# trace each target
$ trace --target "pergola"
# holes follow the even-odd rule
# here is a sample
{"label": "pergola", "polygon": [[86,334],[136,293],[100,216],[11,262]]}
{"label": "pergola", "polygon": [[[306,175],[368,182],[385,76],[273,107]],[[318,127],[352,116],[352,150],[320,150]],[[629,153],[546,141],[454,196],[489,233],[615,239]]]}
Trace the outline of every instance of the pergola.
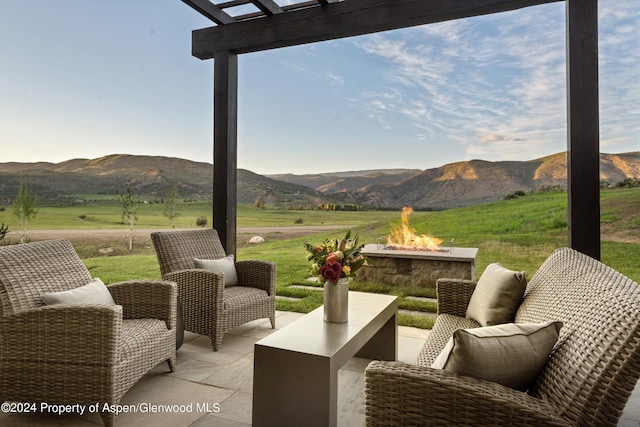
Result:
{"label": "pergola", "polygon": [[[599,148],[598,50],[597,0],[318,0],[286,2],[282,0],[182,0],[188,5],[214,22],[214,26],[192,31],[192,54],[199,59],[214,59],[214,161],[213,222],[228,253],[236,253],[237,179],[237,125],[238,55],[246,53],[348,37],[512,10],[559,1],[566,2],[567,125],[569,246],[595,258],[600,259]],[[237,16],[231,11],[238,6],[249,7],[255,10]]]}

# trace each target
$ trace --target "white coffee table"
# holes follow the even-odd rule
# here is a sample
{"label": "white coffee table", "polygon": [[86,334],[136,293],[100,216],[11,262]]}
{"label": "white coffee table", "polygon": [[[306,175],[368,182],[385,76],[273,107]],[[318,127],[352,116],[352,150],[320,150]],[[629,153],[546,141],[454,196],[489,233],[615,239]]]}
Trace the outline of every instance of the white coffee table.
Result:
{"label": "white coffee table", "polygon": [[356,292],[349,292],[349,322],[341,324],[326,323],[323,319],[323,306],[317,309],[255,343],[252,426],[305,426],[337,426],[337,392],[338,370],[354,356],[379,360],[397,360],[397,297],[393,296]]}

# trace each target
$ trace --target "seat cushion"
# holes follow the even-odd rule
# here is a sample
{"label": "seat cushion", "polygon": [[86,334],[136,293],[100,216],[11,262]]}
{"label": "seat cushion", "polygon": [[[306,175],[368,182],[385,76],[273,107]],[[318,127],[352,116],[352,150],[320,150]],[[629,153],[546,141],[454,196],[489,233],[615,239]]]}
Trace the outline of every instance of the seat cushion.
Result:
{"label": "seat cushion", "polygon": [[486,327],[456,330],[441,353],[432,364],[432,368],[438,369],[499,383],[518,390],[525,391],[532,385],[543,368],[557,340],[563,323],[559,321],[549,321],[542,323],[534,323],[518,324],[512,323]]}
{"label": "seat cushion", "polygon": [[502,267],[498,262],[487,266],[476,286],[468,305],[466,317],[475,320],[483,326],[490,326],[514,321],[516,311],[523,297],[527,285],[525,271],[518,272]]}
{"label": "seat cushion", "polygon": [[194,258],[194,264],[196,268],[214,271],[223,273],[225,287],[232,287],[238,285],[238,278],[233,253],[223,258],[217,259],[204,259]]}
{"label": "seat cushion", "polygon": [[224,293],[223,306],[224,311],[242,307],[257,302],[261,302],[269,298],[266,291],[260,289],[240,286],[237,286],[225,289]]}
{"label": "seat cushion", "polygon": [[85,285],[65,291],[46,293],[42,296],[46,305],[63,304],[101,304],[116,305],[106,285],[98,278],[95,278]]}
{"label": "seat cushion", "polygon": [[164,320],[146,318],[144,319],[133,319],[123,320],[122,325],[122,339],[118,344],[118,362],[143,354],[156,346],[159,341],[158,338],[168,334],[168,329]]}

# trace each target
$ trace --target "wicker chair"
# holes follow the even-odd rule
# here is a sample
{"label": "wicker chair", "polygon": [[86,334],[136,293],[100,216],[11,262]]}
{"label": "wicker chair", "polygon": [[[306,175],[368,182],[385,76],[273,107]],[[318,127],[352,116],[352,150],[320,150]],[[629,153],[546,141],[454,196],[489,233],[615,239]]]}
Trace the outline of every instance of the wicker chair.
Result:
{"label": "wicker chair", "polygon": [[449,426],[474,425],[509,426],[515,425],[562,426],[615,426],[640,376],[640,285],[599,262],[572,249],[564,248],[555,251],[543,264],[529,283],[515,319],[516,323],[541,322],[548,320],[560,320],[564,323],[557,343],[536,382],[527,393],[511,389],[498,384],[431,368],[433,362],[455,329],[473,327],[472,320],[464,318],[475,283],[463,280],[439,280],[438,285],[439,315],[416,365],[394,362],[373,361],[367,368],[365,382],[367,425],[426,425]]}
{"label": "wicker chair", "polygon": [[225,287],[224,274],[216,271],[195,268],[194,258],[213,260],[224,258],[226,254],[215,229],[199,229],[162,232],[155,232],[151,235],[158,259],[163,279],[177,282],[185,330],[209,336],[214,351],[219,350],[224,334],[230,329],[256,319],[269,318],[273,329],[275,327],[275,264],[264,261],[241,261],[235,263],[238,279],[238,286]]}
{"label": "wicker chair", "polygon": [[[133,384],[158,363],[166,360],[173,372],[176,360],[176,287],[174,283],[155,281],[130,281],[107,286],[116,305],[96,304],[71,305],[67,304],[45,305],[42,296],[47,293],[71,290],[87,284],[92,277],[68,240],[52,240],[21,245],[0,247],[0,401],[60,404],[85,404],[116,405]],[[101,415],[105,425],[113,426],[114,414],[104,410]]]}

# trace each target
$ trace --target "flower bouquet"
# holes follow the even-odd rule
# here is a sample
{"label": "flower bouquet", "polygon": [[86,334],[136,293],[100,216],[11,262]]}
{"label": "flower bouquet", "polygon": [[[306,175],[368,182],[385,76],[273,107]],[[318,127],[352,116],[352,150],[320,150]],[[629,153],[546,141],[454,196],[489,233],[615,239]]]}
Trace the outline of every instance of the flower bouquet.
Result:
{"label": "flower bouquet", "polygon": [[357,275],[356,271],[366,264],[366,259],[360,252],[363,246],[358,244],[358,236],[351,237],[351,231],[348,231],[344,238],[327,239],[321,244],[316,246],[309,243],[305,243],[305,247],[308,252],[307,260],[312,262],[311,271],[311,275],[317,277],[320,283],[327,281],[336,283],[340,278],[346,278],[353,277]]}

